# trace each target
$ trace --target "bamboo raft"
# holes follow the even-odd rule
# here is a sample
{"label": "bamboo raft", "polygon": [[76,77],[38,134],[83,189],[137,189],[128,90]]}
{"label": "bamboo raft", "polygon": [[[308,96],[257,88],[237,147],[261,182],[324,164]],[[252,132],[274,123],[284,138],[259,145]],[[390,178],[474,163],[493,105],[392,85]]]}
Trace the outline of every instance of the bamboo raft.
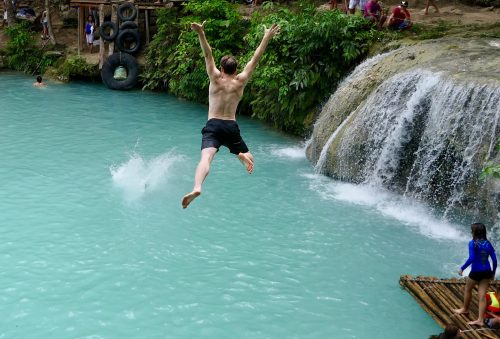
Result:
{"label": "bamboo raft", "polygon": [[[450,323],[455,324],[463,331],[462,338],[500,338],[500,330],[495,330],[485,327],[471,326],[466,323],[477,318],[478,310],[477,289],[474,290],[470,307],[469,314],[462,315],[454,314],[452,310],[462,308],[463,300],[463,294],[465,283],[465,279],[441,279],[433,277],[428,277],[404,275],[400,277],[400,285],[409,292],[425,311],[443,328]],[[495,280],[490,284],[489,291],[500,292],[500,280]]]}

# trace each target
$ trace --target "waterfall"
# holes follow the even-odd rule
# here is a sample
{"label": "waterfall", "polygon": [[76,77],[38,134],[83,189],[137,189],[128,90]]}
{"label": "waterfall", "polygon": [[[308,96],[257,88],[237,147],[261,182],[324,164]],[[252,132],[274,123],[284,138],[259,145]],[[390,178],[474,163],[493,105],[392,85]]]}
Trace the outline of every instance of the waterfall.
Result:
{"label": "waterfall", "polygon": [[482,165],[491,155],[500,131],[500,92],[496,83],[465,83],[445,75],[427,70],[415,69],[393,76],[382,83],[334,131],[324,145],[316,166],[316,171],[324,171],[327,154],[335,160],[327,172],[340,179],[398,191],[406,196],[442,204],[446,207],[445,215],[457,207],[477,207],[476,197],[469,195],[482,185],[478,178]]}
{"label": "waterfall", "polygon": [[[335,108],[341,106],[339,103],[344,103],[347,105],[357,102],[356,98],[353,98],[353,94],[355,94],[352,90],[353,87],[357,87],[357,83],[365,81],[366,73],[391,53],[389,51],[388,53],[380,54],[374,56],[366,60],[362,63],[340,83],[337,90],[325,104],[322,110],[325,112],[335,112]],[[353,114],[352,111],[345,119],[338,122],[337,126],[333,131],[325,144],[321,149],[315,167],[315,171],[318,173],[323,173],[324,168],[330,146],[343,127]],[[329,123],[325,124],[323,122],[331,119],[331,115],[319,119],[315,124],[314,129],[317,130],[323,127],[325,128],[331,128]],[[315,142],[314,135],[306,141],[306,149],[310,149],[310,146]]]}
{"label": "waterfall", "polygon": [[318,173],[322,173],[327,157],[328,151],[333,141],[344,126],[349,120],[353,113],[351,113],[335,130],[329,138],[322,149],[318,160],[315,166],[315,172]]}

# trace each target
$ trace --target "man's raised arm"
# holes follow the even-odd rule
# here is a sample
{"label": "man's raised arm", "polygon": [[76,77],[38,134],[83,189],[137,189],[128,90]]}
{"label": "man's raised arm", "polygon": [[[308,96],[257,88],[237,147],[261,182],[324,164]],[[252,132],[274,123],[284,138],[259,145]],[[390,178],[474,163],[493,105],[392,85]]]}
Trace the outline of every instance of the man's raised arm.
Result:
{"label": "man's raised arm", "polygon": [[217,69],[214,61],[211,48],[206,38],[204,30],[204,26],[206,21],[204,21],[201,25],[197,23],[191,23],[191,29],[195,31],[198,35],[201,47],[202,48],[205,60],[207,73],[211,80],[220,73]]}
{"label": "man's raised arm", "polygon": [[265,50],[269,42],[273,36],[279,33],[280,28],[277,24],[273,24],[270,28],[264,28],[264,35],[262,40],[251,59],[247,64],[242,72],[237,76],[246,83],[255,69]]}

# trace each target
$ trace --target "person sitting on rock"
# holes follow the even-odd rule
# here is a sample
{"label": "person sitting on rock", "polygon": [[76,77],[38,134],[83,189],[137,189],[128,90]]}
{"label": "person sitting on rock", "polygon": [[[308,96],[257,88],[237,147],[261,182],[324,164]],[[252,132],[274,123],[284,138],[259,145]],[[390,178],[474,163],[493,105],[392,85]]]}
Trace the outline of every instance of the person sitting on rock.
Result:
{"label": "person sitting on rock", "polygon": [[484,317],[484,324],[489,328],[496,329],[500,328],[500,298],[496,292],[487,292],[485,296],[487,304],[487,308]]}
{"label": "person sitting on rock", "polygon": [[404,30],[410,28],[412,24],[410,17],[410,13],[407,8],[408,8],[408,2],[402,0],[400,5],[393,8],[390,16],[388,22],[388,27],[392,29],[400,30]]}
{"label": "person sitting on rock", "polygon": [[364,18],[373,22],[376,24],[378,29],[381,29],[384,24],[386,20],[386,16],[383,11],[382,8],[378,2],[378,0],[369,0],[366,4],[364,10]]}

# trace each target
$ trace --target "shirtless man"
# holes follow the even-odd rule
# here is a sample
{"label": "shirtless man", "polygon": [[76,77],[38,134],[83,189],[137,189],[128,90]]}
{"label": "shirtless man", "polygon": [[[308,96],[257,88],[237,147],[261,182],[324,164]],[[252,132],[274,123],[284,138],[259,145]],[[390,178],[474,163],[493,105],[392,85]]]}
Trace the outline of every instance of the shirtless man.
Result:
{"label": "shirtless man", "polygon": [[264,36],[253,56],[241,73],[236,74],[237,63],[233,56],[224,56],[221,60],[221,70],[219,71],[215,64],[210,46],[205,36],[203,24],[192,23],[191,27],[198,35],[201,47],[205,58],[206,68],[210,80],[209,91],[209,101],[208,120],[202,132],[201,159],[196,169],[193,190],[182,198],[182,207],[186,208],[193,200],[201,194],[202,185],[209,172],[210,165],[220,146],[227,146],[232,154],[236,154],[239,159],[245,166],[249,174],[253,172],[254,160],[241,136],[235,117],[238,104],[243,94],[244,88],[262,56],[271,38],[279,32],[279,26],[274,24],[268,29],[264,28]]}
{"label": "shirtless man", "polygon": [[42,78],[39,74],[36,79],[36,82],[33,83],[33,86],[38,87],[45,87],[46,85],[42,80]]}

